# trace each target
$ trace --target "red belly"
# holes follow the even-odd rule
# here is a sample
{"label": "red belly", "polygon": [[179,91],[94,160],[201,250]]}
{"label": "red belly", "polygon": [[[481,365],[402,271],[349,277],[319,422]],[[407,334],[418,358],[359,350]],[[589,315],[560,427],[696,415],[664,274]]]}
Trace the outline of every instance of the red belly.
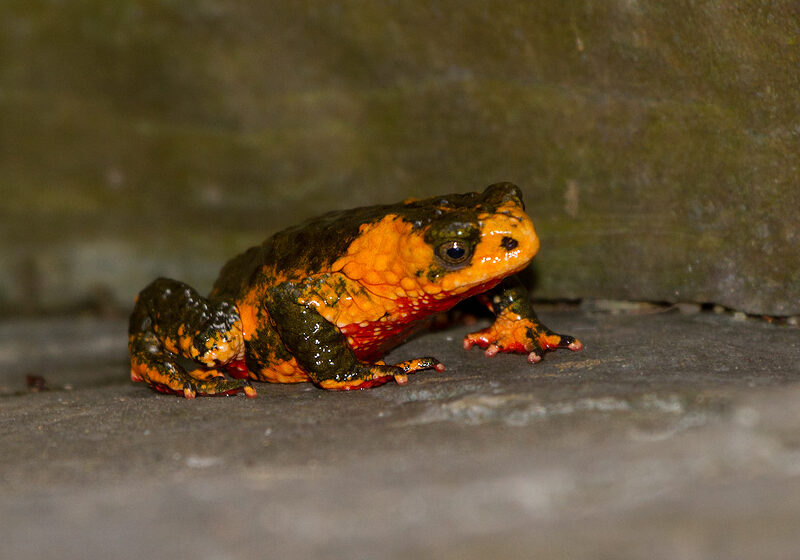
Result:
{"label": "red belly", "polygon": [[348,337],[348,342],[359,360],[373,361],[382,357],[390,350],[401,343],[417,330],[425,326],[425,319],[437,313],[447,311],[462,300],[490,289],[500,282],[499,278],[488,283],[477,286],[464,293],[453,296],[436,299],[428,295],[418,298],[402,298],[395,301],[397,307],[393,314],[376,321],[348,324],[339,330]]}

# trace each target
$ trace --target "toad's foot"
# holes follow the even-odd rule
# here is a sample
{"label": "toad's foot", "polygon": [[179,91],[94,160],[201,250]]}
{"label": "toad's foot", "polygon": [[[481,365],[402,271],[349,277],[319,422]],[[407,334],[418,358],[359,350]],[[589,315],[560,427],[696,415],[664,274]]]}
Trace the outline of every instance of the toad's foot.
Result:
{"label": "toad's foot", "polygon": [[180,365],[174,361],[174,357],[159,348],[159,342],[152,333],[139,333],[131,337],[130,343],[131,351],[131,381],[146,383],[153,389],[159,392],[174,394],[191,399],[197,396],[211,396],[230,395],[242,392],[251,399],[257,395],[248,380],[229,379],[218,369],[198,369],[188,372]]}
{"label": "toad's foot", "polygon": [[433,369],[439,372],[444,371],[445,367],[439,360],[431,357],[424,357],[401,362],[391,366],[381,362],[370,364],[358,363],[353,367],[353,371],[339,379],[325,379],[318,382],[319,387],[330,390],[345,390],[364,389],[382,385],[393,380],[400,385],[405,385],[408,381],[408,374],[429,369]]}
{"label": "toad's foot", "polygon": [[[225,300],[210,301],[185,284],[166,278],[159,278],[146,287],[138,296],[129,324],[129,346],[132,380],[145,382],[157,391],[181,395],[187,398],[209,395],[227,395],[244,391],[247,396],[253,397],[257,394],[244,379],[249,373],[244,362],[244,342],[241,320],[235,305]],[[187,372],[178,362],[182,357],[186,361],[193,362],[200,368]],[[231,377],[237,379],[228,379],[223,370]]]}
{"label": "toad's foot", "polygon": [[576,352],[584,348],[581,342],[572,336],[554,333],[536,321],[526,318],[516,318],[512,320],[501,315],[490,327],[466,335],[463,342],[464,349],[469,349],[474,346],[484,348],[486,357],[492,357],[501,352],[522,353],[528,353],[527,359],[531,364],[541,361],[546,351],[561,348],[566,348]]}

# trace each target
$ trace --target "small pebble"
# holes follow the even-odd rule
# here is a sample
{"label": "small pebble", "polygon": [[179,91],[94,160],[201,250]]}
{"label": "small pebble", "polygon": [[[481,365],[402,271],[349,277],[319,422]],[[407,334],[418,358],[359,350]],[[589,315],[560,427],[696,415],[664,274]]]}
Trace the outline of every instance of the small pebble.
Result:
{"label": "small pebble", "polygon": [[681,303],[677,303],[675,307],[677,308],[680,313],[685,315],[696,314],[701,312],[702,308],[700,304],[685,302]]}
{"label": "small pebble", "polygon": [[751,428],[758,424],[760,417],[759,411],[751,407],[739,407],[734,414],[734,418],[737,423],[745,427]]}

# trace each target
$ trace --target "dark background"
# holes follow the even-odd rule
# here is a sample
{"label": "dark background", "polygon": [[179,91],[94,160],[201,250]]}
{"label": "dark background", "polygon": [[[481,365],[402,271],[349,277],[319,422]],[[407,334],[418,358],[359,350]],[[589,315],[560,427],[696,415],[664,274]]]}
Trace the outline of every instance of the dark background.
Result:
{"label": "dark background", "polygon": [[800,205],[800,10],[796,1],[691,2],[583,1],[421,2],[280,2],[186,1],[142,2],[5,0],[0,7],[0,313],[49,312],[95,305],[129,307],[136,292],[157,274],[171,275],[207,290],[224,260],[277,230],[327,210],[449,192],[475,190],[504,179],[520,184],[544,245],[535,266],[538,298],[605,298],[716,303],[757,314],[800,314],[798,209]]}

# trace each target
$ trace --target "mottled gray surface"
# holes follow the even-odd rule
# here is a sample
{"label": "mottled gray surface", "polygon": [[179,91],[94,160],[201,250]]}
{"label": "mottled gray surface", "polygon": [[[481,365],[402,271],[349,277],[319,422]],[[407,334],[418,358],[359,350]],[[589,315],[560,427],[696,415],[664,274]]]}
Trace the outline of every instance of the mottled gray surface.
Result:
{"label": "mottled gray surface", "polygon": [[800,230],[797,226],[800,191],[800,6],[796,0],[696,0],[676,4],[651,0],[529,0],[365,2],[361,0],[172,0],[168,2],[4,0],[0,10],[0,311],[74,309],[83,304],[130,306],[136,292],[157,275],[171,275],[207,290],[224,260],[278,230],[328,210],[478,189],[504,179],[520,184],[543,243],[537,266],[539,297],[712,302],[753,313],[800,315]]}
{"label": "mottled gray surface", "polygon": [[[71,318],[0,322],[0,536],[4,557],[19,559],[264,558],[602,558],[695,559],[795,558],[800,538],[800,330],[722,315],[669,312],[613,315],[585,310],[553,310],[543,315],[552,326],[580,337],[587,344],[584,353],[559,352],[534,367],[515,355],[484,359],[479,351],[462,352],[459,341],[465,327],[424,335],[395,351],[396,360],[433,352],[449,366],[445,372],[416,374],[405,387],[394,385],[354,393],[328,393],[307,385],[258,385],[259,397],[186,400],[160,395],[127,381],[123,321]],[[35,393],[24,388],[25,374],[44,375],[52,390]]]}

